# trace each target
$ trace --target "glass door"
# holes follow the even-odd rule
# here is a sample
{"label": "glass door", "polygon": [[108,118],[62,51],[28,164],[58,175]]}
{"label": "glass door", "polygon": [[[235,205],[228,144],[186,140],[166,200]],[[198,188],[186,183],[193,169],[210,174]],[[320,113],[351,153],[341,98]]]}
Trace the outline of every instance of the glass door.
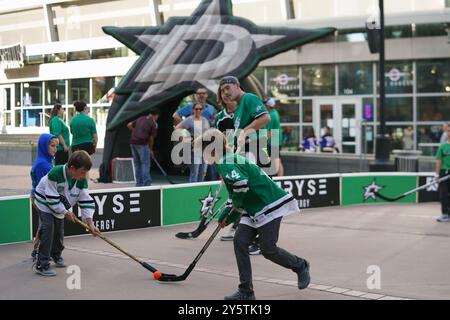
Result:
{"label": "glass door", "polygon": [[361,151],[361,135],[362,129],[361,104],[359,99],[347,99],[339,101],[339,110],[341,134],[341,153],[348,153],[359,154]]}
{"label": "glass door", "polygon": [[14,85],[1,85],[0,88],[0,133],[6,133],[6,127],[12,126],[12,112],[14,100],[13,99],[14,89]]}
{"label": "glass door", "polygon": [[318,99],[314,101],[313,116],[313,120],[314,132],[318,143],[323,134],[324,134],[325,129],[323,128],[327,127],[329,128],[329,132],[333,137],[338,147],[339,145],[340,138],[337,136],[339,131],[337,117],[338,116],[336,107],[336,103],[335,99]]}

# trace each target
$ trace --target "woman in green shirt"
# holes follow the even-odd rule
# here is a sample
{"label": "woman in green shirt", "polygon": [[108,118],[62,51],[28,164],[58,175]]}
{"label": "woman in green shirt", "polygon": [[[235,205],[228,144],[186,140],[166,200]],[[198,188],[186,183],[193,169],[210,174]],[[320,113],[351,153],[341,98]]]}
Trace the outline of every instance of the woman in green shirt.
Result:
{"label": "woman in green shirt", "polygon": [[58,138],[59,143],[55,157],[55,165],[62,165],[67,163],[68,159],[68,153],[70,145],[70,136],[68,126],[67,127],[63,120],[64,114],[64,109],[61,104],[57,103],[54,106],[51,112],[49,125],[50,133]]}

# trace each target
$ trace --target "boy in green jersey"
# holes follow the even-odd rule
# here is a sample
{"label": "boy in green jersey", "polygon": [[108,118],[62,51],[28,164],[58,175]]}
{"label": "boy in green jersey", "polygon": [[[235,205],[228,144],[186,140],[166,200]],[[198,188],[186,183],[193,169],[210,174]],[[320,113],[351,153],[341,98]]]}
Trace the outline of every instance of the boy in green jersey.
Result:
{"label": "boy in green jersey", "polygon": [[228,205],[218,214],[218,220],[222,227],[241,219],[234,238],[234,251],[239,271],[240,283],[237,291],[229,296],[225,296],[225,300],[255,300],[253,288],[250,258],[248,248],[258,234],[262,255],[267,259],[297,273],[299,289],[305,289],[310,283],[309,264],[305,259],[298,257],[277,246],[280,224],[283,216],[300,212],[297,201],[289,194],[281,188],[265,173],[257,165],[240,155],[232,153],[232,149],[228,147],[226,137],[218,129],[211,129],[195,140],[195,148],[201,149],[206,160],[215,166],[221,176],[229,194]]}
{"label": "boy in green jersey", "polygon": [[[437,151],[436,155],[436,159],[435,178],[438,179],[449,174],[450,174],[450,126],[447,126],[448,140],[440,145]],[[445,222],[449,221],[449,180],[445,180],[439,184],[439,191],[441,206],[441,216],[437,218],[437,222]]]}

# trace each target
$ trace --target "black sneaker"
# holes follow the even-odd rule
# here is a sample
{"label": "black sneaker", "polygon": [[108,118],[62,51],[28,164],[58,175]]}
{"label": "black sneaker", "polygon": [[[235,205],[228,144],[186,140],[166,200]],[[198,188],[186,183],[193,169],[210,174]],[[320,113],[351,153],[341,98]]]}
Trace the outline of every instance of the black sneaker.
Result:
{"label": "black sneaker", "polygon": [[34,272],[43,276],[50,277],[56,276],[56,272],[50,269],[49,267],[45,268],[45,269],[39,266],[35,263],[33,266],[33,270]]}
{"label": "black sneaker", "polygon": [[298,288],[301,290],[307,288],[310,282],[310,274],[309,272],[310,266],[308,261],[304,260],[304,266],[301,270],[296,272],[298,276]]}
{"label": "black sneaker", "polygon": [[238,290],[234,293],[230,295],[224,297],[224,300],[256,300],[255,297],[254,293],[244,293]]}
{"label": "black sneaker", "polygon": [[261,254],[261,250],[259,246],[260,245],[254,244],[253,244],[249,246],[249,254],[252,255],[259,255]]}
{"label": "black sneaker", "polygon": [[65,262],[64,264],[64,259],[61,257],[57,259],[53,258],[55,259],[53,259],[55,264],[55,267],[59,268],[63,268],[66,267]]}
{"label": "black sneaker", "polygon": [[36,261],[38,253],[39,252],[35,249],[34,249],[31,254],[32,260],[35,261]]}

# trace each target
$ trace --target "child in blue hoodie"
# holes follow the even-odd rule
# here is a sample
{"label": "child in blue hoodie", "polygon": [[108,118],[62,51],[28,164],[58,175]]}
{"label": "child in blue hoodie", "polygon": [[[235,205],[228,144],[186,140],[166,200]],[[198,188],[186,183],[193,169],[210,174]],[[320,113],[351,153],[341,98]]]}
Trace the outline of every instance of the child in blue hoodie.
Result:
{"label": "child in blue hoodie", "polygon": [[[34,207],[35,194],[35,190],[41,179],[43,177],[52,169],[53,165],[53,160],[56,153],[58,144],[59,144],[57,136],[45,133],[39,137],[38,144],[38,151],[37,158],[33,164],[30,173],[32,182],[31,199],[32,204]],[[35,237],[34,248],[31,255],[35,261],[37,252],[39,245],[39,227]]]}

